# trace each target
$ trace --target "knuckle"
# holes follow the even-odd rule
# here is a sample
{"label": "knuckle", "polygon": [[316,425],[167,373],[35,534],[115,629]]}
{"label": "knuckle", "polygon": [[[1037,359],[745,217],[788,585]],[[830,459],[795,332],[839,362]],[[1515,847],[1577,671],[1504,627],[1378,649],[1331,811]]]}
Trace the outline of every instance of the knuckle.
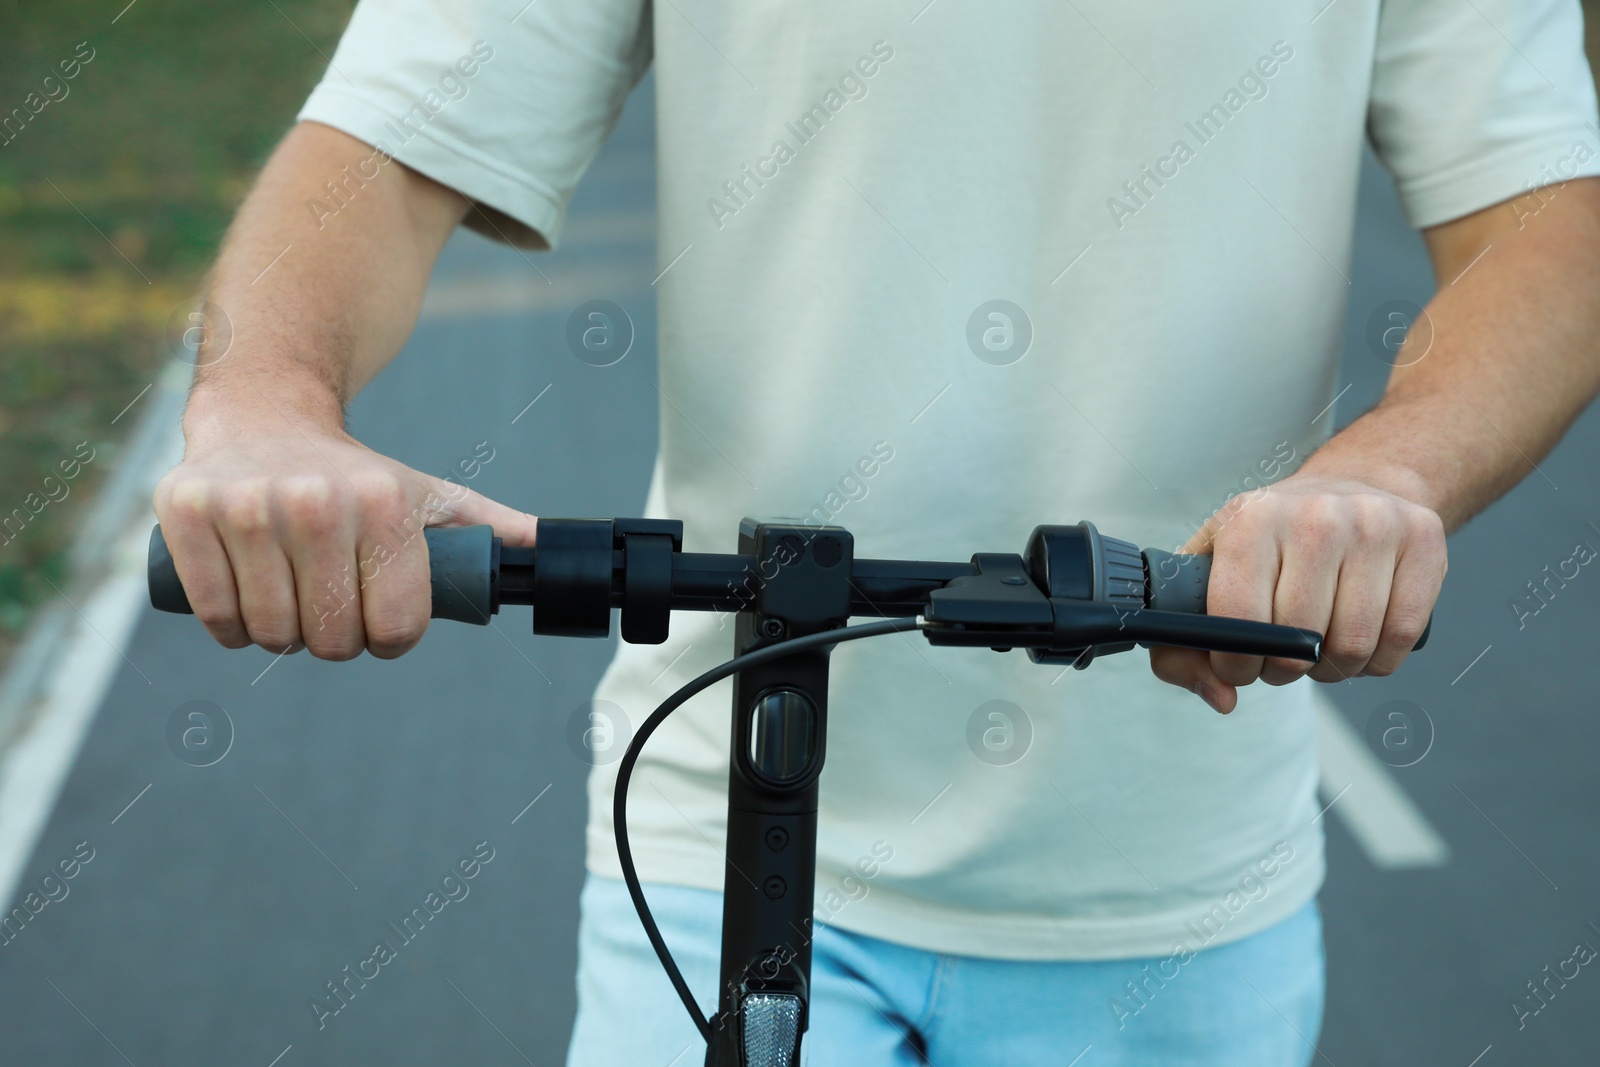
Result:
{"label": "knuckle", "polygon": [[319,659],[334,661],[347,661],[356,657],[363,651],[363,644],[359,637],[345,634],[322,633],[315,635],[307,635],[306,646],[313,656]]}
{"label": "knuckle", "polygon": [[1360,661],[1369,658],[1377,647],[1379,634],[1376,628],[1365,624],[1356,624],[1343,627],[1329,637],[1325,647],[1325,654],[1336,661],[1347,662]]}
{"label": "knuckle", "polygon": [[1299,660],[1275,658],[1267,660],[1261,676],[1263,681],[1270,685],[1277,686],[1285,685],[1297,680],[1310,670],[1312,664]]}
{"label": "knuckle", "polygon": [[158,485],[154,497],[157,508],[167,512],[174,521],[191,522],[209,518],[212,501],[211,485],[203,479],[181,476],[175,471],[166,476]]}
{"label": "knuckle", "polygon": [[[198,620],[215,636],[226,634],[237,640],[239,635],[244,632],[238,613],[213,602],[194,603],[192,600],[191,605]],[[227,647],[240,647],[235,644]]]}
{"label": "knuckle", "polygon": [[235,621],[225,624],[206,623],[207,631],[216,642],[223,647],[231,650],[249,647],[254,643],[239,623]]}
{"label": "knuckle", "polygon": [[1350,515],[1341,499],[1331,494],[1319,494],[1310,498],[1301,506],[1293,525],[1296,538],[1304,547],[1319,549],[1331,548],[1349,532],[1351,521]]}
{"label": "knuckle", "polygon": [[252,643],[271,650],[282,650],[294,645],[299,639],[299,631],[293,619],[270,616],[245,620],[244,625]]}
{"label": "knuckle", "polygon": [[1398,614],[1386,625],[1383,636],[1386,643],[1392,642],[1397,647],[1408,650],[1414,647],[1426,626],[1426,618],[1420,614],[1406,612]]}
{"label": "knuckle", "polygon": [[337,531],[342,523],[342,509],[334,487],[327,478],[320,475],[299,475],[284,480],[277,489],[278,502],[287,520],[297,529],[313,535],[326,535]]}
{"label": "knuckle", "polygon": [[1335,683],[1347,681],[1352,677],[1352,673],[1347,669],[1343,669],[1325,658],[1308,672],[1308,676],[1314,681],[1324,683]]}
{"label": "knuckle", "polygon": [[248,536],[267,532],[271,527],[270,492],[267,483],[256,479],[240,480],[226,487],[217,502],[218,516],[227,528],[237,534]]}
{"label": "knuckle", "polygon": [[1353,497],[1349,504],[1349,525],[1358,540],[1365,542],[1382,540],[1391,534],[1394,524],[1394,514],[1388,502],[1376,495],[1366,494]]}
{"label": "knuckle", "polygon": [[381,658],[393,658],[408,651],[419,643],[427,628],[427,619],[408,616],[391,619],[380,619],[367,625],[367,645],[370,652]]}
{"label": "knuckle", "polygon": [[361,605],[357,598],[347,599],[330,595],[327,599],[312,604],[306,609],[301,628],[306,647],[315,658],[338,661],[348,660],[360,655],[365,643],[361,625]]}
{"label": "knuckle", "polygon": [[382,468],[358,473],[353,479],[355,498],[363,514],[371,517],[390,518],[405,513],[409,505],[409,497],[403,482],[394,472]]}
{"label": "knuckle", "polygon": [[1406,531],[1410,539],[1428,548],[1436,550],[1443,556],[1446,539],[1442,517],[1430,509],[1421,506],[1411,509],[1406,518]]}
{"label": "knuckle", "polygon": [[196,520],[210,515],[211,503],[211,485],[203,478],[197,478],[184,474],[182,467],[173,467],[155,486],[152,500],[158,513],[168,515],[175,520]]}

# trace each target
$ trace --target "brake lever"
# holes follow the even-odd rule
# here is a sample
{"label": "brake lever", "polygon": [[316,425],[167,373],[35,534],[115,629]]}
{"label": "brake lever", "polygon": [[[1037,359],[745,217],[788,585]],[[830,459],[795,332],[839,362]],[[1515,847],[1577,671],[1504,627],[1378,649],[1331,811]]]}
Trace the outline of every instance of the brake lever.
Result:
{"label": "brake lever", "polygon": [[1056,629],[1066,643],[1056,647],[1079,647],[1132,641],[1143,647],[1177,647],[1204,651],[1292,659],[1319,663],[1324,635],[1313,630],[1251,620],[1141,608],[1125,610],[1116,605],[1082,601],[1052,600]]}
{"label": "brake lever", "polygon": [[1019,624],[998,619],[988,624],[977,618],[952,622],[949,611],[932,610],[920,630],[932,645],[992,648],[999,652],[1019,648],[1051,650],[1059,661],[1089,660],[1080,653],[1093,647],[1103,654],[1139,647],[1174,647],[1319,662],[1323,635],[1315,631],[1262,622],[1142,608],[1130,610],[1107,603],[1040,596],[1038,601],[1049,610],[1048,623]]}
{"label": "brake lever", "polygon": [[975,573],[955,578],[929,595],[922,630],[930,644],[993,648],[1002,651],[1020,647],[1035,650],[1034,659],[1087,666],[1094,656],[1156,645],[1319,662],[1323,635],[1317,632],[1263,622],[1156,609],[1112,601],[1045,595],[1020,555],[981,552],[972,558]]}

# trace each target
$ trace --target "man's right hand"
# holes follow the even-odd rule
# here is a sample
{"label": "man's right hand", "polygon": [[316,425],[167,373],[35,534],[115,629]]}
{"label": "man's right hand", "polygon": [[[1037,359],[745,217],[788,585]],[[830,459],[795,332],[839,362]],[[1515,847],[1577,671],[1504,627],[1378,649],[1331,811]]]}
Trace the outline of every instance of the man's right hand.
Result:
{"label": "man's right hand", "polygon": [[272,652],[307,650],[321,659],[346,660],[366,650],[381,658],[395,658],[414,647],[428,627],[431,601],[424,527],[488,524],[510,545],[533,545],[537,520],[450,481],[420,472],[370,450],[340,429],[290,421],[293,416],[270,409],[200,420],[191,406],[185,458],[158,485],[153,503],[173,560],[195,614],[219,643],[233,649],[254,643]]}
{"label": "man's right hand", "polygon": [[[394,658],[417,644],[432,613],[424,527],[489,524],[509,545],[532,545],[536,519],[371,451],[344,432],[343,405],[396,354],[416,319],[432,264],[469,206],[464,197],[354,138],[317,123],[301,122],[280,143],[237,215],[221,250],[207,295],[231,323],[219,352],[204,342],[184,423],[186,456],[155,490],[155,511],[190,603],[211,634],[227,648],[255,643],[276,653],[306,648],[321,659],[350,659],[365,649],[379,657]],[[307,210],[337,188],[340,210]]]}

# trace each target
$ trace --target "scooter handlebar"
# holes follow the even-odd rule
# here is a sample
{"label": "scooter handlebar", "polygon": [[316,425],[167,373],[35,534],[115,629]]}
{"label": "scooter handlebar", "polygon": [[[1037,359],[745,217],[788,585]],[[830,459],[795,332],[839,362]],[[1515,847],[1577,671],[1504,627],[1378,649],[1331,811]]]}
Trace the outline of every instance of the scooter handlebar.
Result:
{"label": "scooter handlebar", "polygon": [[[427,528],[423,532],[428,551],[432,594],[431,617],[483,625],[499,610],[501,589],[501,546],[489,525],[452,528]],[[1190,614],[1205,614],[1212,556],[1181,554],[1153,548],[1142,550],[1147,589],[1144,605],[1152,610]],[[148,582],[152,607],[164,612],[188,614],[194,613],[159,525],[151,533],[148,560]],[[1432,616],[1413,649],[1421,649],[1429,638]],[[932,565],[948,575],[952,565]]]}

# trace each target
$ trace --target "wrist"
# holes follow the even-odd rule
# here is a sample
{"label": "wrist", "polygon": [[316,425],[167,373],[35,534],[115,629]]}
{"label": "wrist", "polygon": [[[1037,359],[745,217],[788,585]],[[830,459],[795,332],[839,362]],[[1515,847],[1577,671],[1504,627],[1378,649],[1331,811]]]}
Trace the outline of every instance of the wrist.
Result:
{"label": "wrist", "polygon": [[1440,507],[1439,495],[1431,480],[1414,467],[1391,460],[1375,460],[1370,457],[1355,455],[1340,455],[1330,452],[1331,446],[1316,453],[1302,466],[1299,473],[1312,477],[1354,481],[1392,494],[1437,512]]}
{"label": "wrist", "polygon": [[300,364],[285,367],[237,366],[224,373],[215,368],[195,381],[182,419],[186,440],[229,439],[258,426],[264,432],[319,430],[333,434],[344,433],[344,403],[339,391]]}

